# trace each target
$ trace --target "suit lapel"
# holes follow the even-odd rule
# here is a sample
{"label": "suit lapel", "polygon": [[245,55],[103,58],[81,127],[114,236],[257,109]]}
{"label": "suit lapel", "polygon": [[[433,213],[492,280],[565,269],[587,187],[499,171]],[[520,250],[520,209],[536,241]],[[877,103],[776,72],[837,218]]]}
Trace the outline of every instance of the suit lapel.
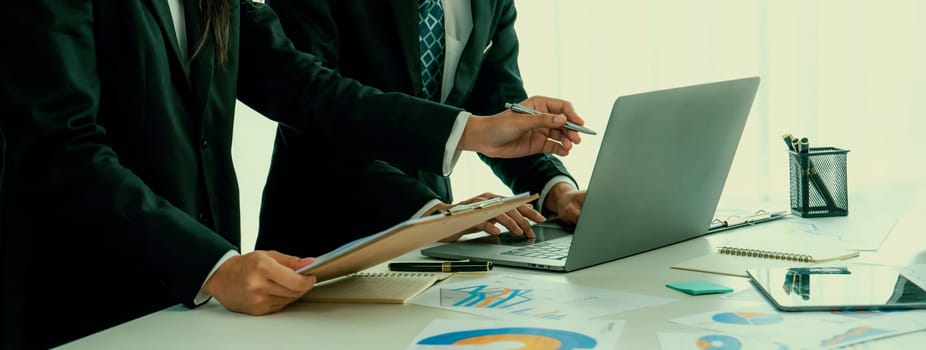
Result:
{"label": "suit lapel", "polygon": [[495,15],[491,11],[491,7],[492,3],[484,1],[472,0],[471,7],[473,23],[473,28],[468,38],[461,55],[454,78],[454,85],[445,102],[452,105],[461,105],[464,92],[470,91],[472,86],[475,82],[479,66],[483,58],[484,51],[489,39],[491,21]]}
{"label": "suit lapel", "polygon": [[397,26],[397,30],[400,40],[406,64],[413,90],[416,94],[421,91],[422,87],[419,62],[419,55],[417,1],[413,0],[392,0],[392,6]]}
{"label": "suit lapel", "polygon": [[177,38],[173,24],[169,6],[165,0],[146,0],[159,25],[163,35],[167,40],[167,49],[169,53],[171,63],[175,69],[172,71],[180,73],[181,77],[174,77],[186,83],[185,90],[189,91],[189,72],[185,64],[181,64],[181,57]]}
{"label": "suit lapel", "polygon": [[[194,102],[194,117],[201,117],[204,113],[213,79],[215,56],[213,41],[207,39],[196,55],[190,63],[190,67],[189,78],[193,92]],[[203,22],[198,0],[184,0],[186,16],[187,33],[189,49],[189,54],[193,56],[195,48],[203,34],[202,30],[203,26]]]}

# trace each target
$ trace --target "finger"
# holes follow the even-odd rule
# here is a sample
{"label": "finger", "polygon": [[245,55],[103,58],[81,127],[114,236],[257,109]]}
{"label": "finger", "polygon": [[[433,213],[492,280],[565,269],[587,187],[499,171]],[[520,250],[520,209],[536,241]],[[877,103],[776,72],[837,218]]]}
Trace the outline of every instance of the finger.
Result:
{"label": "finger", "polygon": [[565,131],[566,139],[567,139],[576,144],[582,143],[581,142],[581,138],[580,134],[576,131],[568,129],[564,129],[567,131]]}
{"label": "finger", "polygon": [[302,267],[309,264],[315,260],[305,260],[310,258],[302,259],[298,257],[281,253],[277,251],[273,250],[269,250],[264,253],[280,264],[288,267],[294,270]]}
{"label": "finger", "polygon": [[539,212],[534,209],[532,205],[525,204],[517,208],[518,212],[523,216],[535,222],[543,222],[547,219]]}
{"label": "finger", "polygon": [[298,297],[309,291],[314,285],[316,281],[316,276],[312,275],[303,275],[295,274],[299,279],[298,281],[271,279],[268,282],[271,286],[266,290],[268,294],[285,297]]}
{"label": "finger", "polygon": [[574,196],[575,205],[580,208],[584,205],[584,200],[585,202],[587,192],[583,190],[579,192],[579,194]]}
{"label": "finger", "polygon": [[[528,238],[533,238],[535,235],[530,223],[520,212],[519,208],[515,209],[510,211],[509,210],[508,215]],[[528,210],[533,210],[528,208]]]}
{"label": "finger", "polygon": [[551,106],[547,109],[552,112],[562,114],[567,117],[568,120],[572,122],[580,125],[584,125],[585,123],[584,119],[579,116],[575,111],[571,102],[555,99],[549,99],[547,104]]}
{"label": "finger", "polygon": [[470,204],[482,201],[489,199],[490,198],[484,195],[479,195],[463,201],[457,204]]}
{"label": "finger", "polygon": [[566,132],[565,129],[561,129],[557,128],[558,129],[550,129],[546,136],[550,139],[554,140],[559,141],[563,139],[568,139],[568,138],[564,136]]}
{"label": "finger", "polygon": [[[265,288],[258,290],[269,297],[280,298],[293,299],[298,298],[305,294],[310,288],[303,291],[299,291],[290,289],[274,281],[268,280]],[[314,279],[314,276],[311,277]]]}
{"label": "finger", "polygon": [[295,265],[291,266],[290,267],[294,270],[299,270],[315,262],[315,258],[311,257],[306,257],[308,258],[303,258],[298,261]]}
{"label": "finger", "polygon": [[548,137],[557,141],[563,144],[570,142],[568,148],[571,149],[573,143],[577,144],[581,142],[581,138],[578,132],[564,128],[559,129],[551,129]]}
{"label": "finger", "polygon": [[254,275],[247,287],[246,290],[250,296],[249,303],[253,305],[261,305],[266,306],[270,298],[288,298],[290,299],[297,298],[305,294],[305,291],[295,291],[285,287],[266,277],[258,274],[259,275]]}
{"label": "finger", "polygon": [[453,205],[449,205],[442,202],[438,202],[438,203],[428,210],[426,211],[422,217],[426,217],[439,211],[446,211],[453,207],[451,206]]}
{"label": "finger", "polygon": [[536,115],[516,114],[521,122],[530,129],[558,129],[563,127],[567,119],[565,116],[561,115],[544,113]]}
{"label": "finger", "polygon": [[566,116],[555,114],[544,114],[544,121],[545,119],[549,128],[562,128],[567,120]]}
{"label": "finger", "polygon": [[454,242],[456,241],[465,234],[467,233],[465,232],[461,232],[448,236],[438,241],[443,242]]}
{"label": "finger", "polygon": [[[316,277],[313,275],[302,275],[293,271],[293,269],[280,263],[275,259],[266,259],[257,261],[258,271],[267,279],[295,293],[302,294],[309,290],[316,283]],[[284,294],[275,294],[276,295],[286,295]],[[273,255],[267,255],[273,257]],[[281,253],[276,253],[282,255]]]}
{"label": "finger", "polygon": [[[509,214],[509,213],[517,211],[509,211],[504,214],[497,217],[494,219],[500,224],[506,228],[514,235],[520,235],[524,234],[524,231],[518,224]],[[519,216],[519,214],[515,214]]]}
{"label": "finger", "polygon": [[564,209],[564,213],[561,214],[561,218],[566,222],[572,224],[576,224],[581,213],[580,207],[571,206]]}
{"label": "finger", "polygon": [[542,147],[542,152],[549,154],[556,154],[560,156],[568,156],[569,150],[564,147],[564,145],[557,142],[553,140],[545,140]]}
{"label": "finger", "polygon": [[480,223],[473,227],[477,229],[477,230],[481,230],[486,232],[492,235],[497,235],[501,234],[501,230],[492,222],[491,221],[487,221],[482,223]]}
{"label": "finger", "polygon": [[536,110],[552,114],[562,114],[567,117],[569,121],[576,123],[580,125],[584,125],[584,119],[577,114],[571,102],[565,100],[543,96],[533,96],[522,103],[536,106]]}
{"label": "finger", "polygon": [[559,143],[565,148],[563,149],[570,150],[574,146],[573,142],[569,138],[565,138],[561,140],[559,140]]}

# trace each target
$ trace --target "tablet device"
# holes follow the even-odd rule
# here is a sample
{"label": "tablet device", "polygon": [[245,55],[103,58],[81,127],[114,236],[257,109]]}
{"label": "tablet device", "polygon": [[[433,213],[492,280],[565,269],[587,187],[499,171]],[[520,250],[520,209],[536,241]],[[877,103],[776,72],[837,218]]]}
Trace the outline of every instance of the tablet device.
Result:
{"label": "tablet device", "polygon": [[908,309],[926,308],[926,291],[893,267],[873,265],[821,266],[782,268],[761,268],[747,269],[747,273],[751,281],[756,287],[777,309],[785,311],[844,311]]}

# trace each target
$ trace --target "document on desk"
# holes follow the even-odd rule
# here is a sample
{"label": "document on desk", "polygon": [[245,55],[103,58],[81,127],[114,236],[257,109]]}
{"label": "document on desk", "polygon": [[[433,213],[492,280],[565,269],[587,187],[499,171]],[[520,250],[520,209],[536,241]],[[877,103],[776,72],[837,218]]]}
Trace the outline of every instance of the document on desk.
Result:
{"label": "document on desk", "polygon": [[706,330],[701,332],[657,332],[660,348],[665,350],[686,349],[694,349],[692,344],[696,344],[701,349],[739,349],[762,350],[780,350],[785,349],[778,343],[745,337],[733,334]]}
{"label": "document on desk", "polygon": [[506,319],[533,318],[559,320],[581,320],[636,309],[668,303],[671,299],[590,287],[547,279],[540,276],[531,276],[498,275],[478,278],[464,279],[460,276],[429,289],[411,301],[411,303],[454,311]]}
{"label": "document on desk", "polygon": [[899,219],[895,216],[891,215],[859,212],[853,213],[848,216],[813,218],[802,218],[798,216],[792,216],[781,221],[788,223],[789,229],[808,233],[819,236],[831,237],[848,243],[850,249],[861,251],[877,251],[893,229]]}
{"label": "document on desk", "polygon": [[782,344],[794,349],[832,349],[873,340],[926,329],[926,310],[885,312],[870,312],[866,311],[852,312],[780,312],[767,305],[732,307],[684,316],[669,320],[675,323]]}
{"label": "document on desk", "polygon": [[926,290],[926,264],[918,264],[899,268],[899,271],[909,280],[921,288]]}
{"label": "document on desk", "polygon": [[832,237],[820,236],[804,232],[780,231],[781,227],[787,227],[776,223],[769,223],[730,234],[728,239],[716,246],[716,251],[702,256],[679,262],[671,267],[676,269],[743,277],[747,277],[746,269],[751,268],[794,267],[811,266],[825,264],[846,264],[845,260],[859,256],[858,251],[852,250],[852,242],[844,242]]}
{"label": "document on desk", "polygon": [[572,349],[615,349],[624,326],[625,320],[577,320],[570,322],[561,322],[549,320],[475,320],[453,319],[435,319],[417,335],[407,349],[412,350],[463,349],[531,349],[543,348]]}

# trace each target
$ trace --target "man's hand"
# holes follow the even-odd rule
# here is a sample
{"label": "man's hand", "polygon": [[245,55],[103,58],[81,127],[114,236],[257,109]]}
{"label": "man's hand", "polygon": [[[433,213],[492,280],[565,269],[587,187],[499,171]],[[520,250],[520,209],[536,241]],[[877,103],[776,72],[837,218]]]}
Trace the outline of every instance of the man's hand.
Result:
{"label": "man's hand", "polygon": [[507,110],[492,116],[473,116],[469,118],[458,147],[462,150],[472,150],[496,158],[515,158],[540,153],[552,153],[566,157],[573,145],[582,142],[577,132],[562,128],[568,120],[580,125],[584,125],[584,120],[577,115],[568,101],[538,96],[521,102],[521,104],[544,113],[539,115],[522,114]]}
{"label": "man's hand", "polygon": [[302,259],[273,251],[255,251],[248,254],[232,257],[220,266],[204,285],[204,291],[210,294],[229,310],[255,315],[269,314],[278,311],[299,298],[314,286],[316,280],[315,276],[298,274],[294,271],[313,262],[312,258]]}
{"label": "man's hand", "polygon": [[[480,231],[484,231],[492,235],[499,235],[502,231],[495,225],[498,223],[505,227],[514,235],[525,235],[529,238],[533,238],[535,234],[532,229],[530,220],[537,222],[544,222],[546,219],[529,204],[523,204],[499,216],[487,221],[478,224],[468,229],[450,236],[440,241],[445,242],[452,242],[457,240],[463,235]],[[436,206],[426,213],[426,216],[438,210],[448,210],[456,205],[469,204],[503,196],[491,193],[484,193],[474,197],[460,202],[454,205],[440,204]]]}
{"label": "man's hand", "polygon": [[556,214],[565,222],[573,225],[577,223],[586,195],[586,190],[579,191],[567,183],[561,182],[553,186],[547,194],[543,208]]}

